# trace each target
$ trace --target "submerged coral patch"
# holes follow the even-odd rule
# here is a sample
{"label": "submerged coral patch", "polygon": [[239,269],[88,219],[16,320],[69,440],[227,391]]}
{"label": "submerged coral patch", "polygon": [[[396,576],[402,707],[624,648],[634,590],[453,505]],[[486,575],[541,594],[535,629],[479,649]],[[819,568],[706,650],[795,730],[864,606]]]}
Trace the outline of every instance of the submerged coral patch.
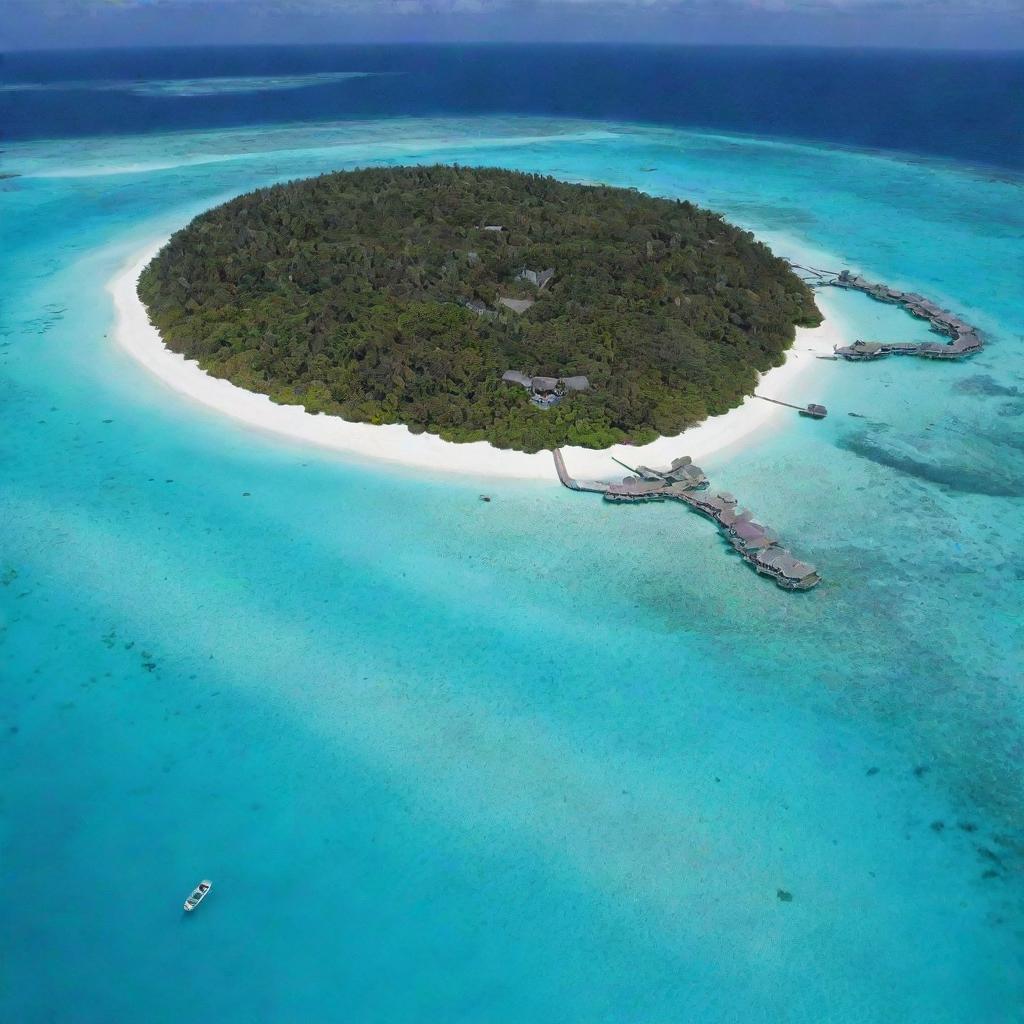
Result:
{"label": "submerged coral patch", "polygon": [[969,442],[951,433],[945,434],[940,443],[927,434],[905,435],[883,430],[855,432],[840,439],[837,446],[860,457],[890,468],[904,475],[939,485],[954,492],[1001,497],[1024,497],[1024,447],[1008,438],[994,438],[975,435]]}

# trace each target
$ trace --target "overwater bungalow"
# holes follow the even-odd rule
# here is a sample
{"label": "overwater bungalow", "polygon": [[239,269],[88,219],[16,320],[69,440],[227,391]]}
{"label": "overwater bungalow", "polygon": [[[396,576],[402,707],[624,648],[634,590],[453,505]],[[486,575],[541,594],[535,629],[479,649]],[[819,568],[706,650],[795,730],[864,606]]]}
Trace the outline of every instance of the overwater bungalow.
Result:
{"label": "overwater bungalow", "polygon": [[778,586],[790,590],[808,590],[822,581],[813,566],[795,559],[787,550],[780,547],[776,536],[764,526],[754,521],[750,512],[738,508],[736,497],[725,491],[709,493],[700,489],[707,486],[707,480],[702,471],[687,457],[675,459],[667,470],[659,470],[642,466],[618,483],[576,480],[568,473],[561,450],[556,449],[553,453],[556,471],[562,484],[571,490],[601,493],[606,501],[613,503],[636,503],[671,499],[682,503],[717,523],[733,549],[760,574],[772,577]]}
{"label": "overwater bungalow", "polygon": [[850,346],[840,346],[835,348],[835,353],[850,361],[869,360],[879,358],[887,354],[880,343],[857,340]]}
{"label": "overwater bungalow", "polygon": [[737,521],[729,531],[734,541],[739,543],[747,550],[759,549],[776,545],[778,541],[777,535],[762,525],[752,520],[746,519]]}
{"label": "overwater bungalow", "polygon": [[748,510],[734,507],[722,510],[715,518],[725,528],[730,528],[737,523],[743,520],[749,520],[753,514]]}
{"label": "overwater bungalow", "polygon": [[796,559],[788,552],[776,546],[755,555],[752,563],[757,572],[773,577],[778,584],[786,589],[801,590],[810,589],[819,583],[821,579],[814,566]]}
{"label": "overwater bungalow", "polygon": [[610,500],[663,500],[667,497],[663,482],[656,480],[645,480],[635,477],[628,477],[619,484],[609,484],[604,496]]}
{"label": "overwater bungalow", "polygon": [[662,469],[657,469],[645,466],[639,466],[633,471],[642,479],[662,482],[662,486],[669,485],[680,485],[686,489],[693,489],[706,486],[708,482],[705,474],[699,467],[695,465],[690,457],[684,456],[673,460],[669,467]]}
{"label": "overwater bungalow", "polygon": [[860,291],[879,301],[901,305],[909,314],[928,321],[933,330],[952,339],[950,343],[927,342],[917,343],[881,343],[858,340],[852,345],[835,348],[836,355],[851,361],[872,360],[893,354],[912,355],[935,359],[959,359],[970,355],[983,348],[983,342],[977,329],[932,301],[916,293],[905,293],[888,286],[872,283],[844,269],[832,279],[821,283]]}

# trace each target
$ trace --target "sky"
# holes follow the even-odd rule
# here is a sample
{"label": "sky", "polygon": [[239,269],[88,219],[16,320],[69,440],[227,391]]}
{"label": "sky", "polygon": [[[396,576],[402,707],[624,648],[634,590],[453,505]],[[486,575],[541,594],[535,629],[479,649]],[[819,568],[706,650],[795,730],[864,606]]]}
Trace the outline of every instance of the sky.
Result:
{"label": "sky", "polygon": [[1024,49],[1024,0],[0,0],[0,50],[172,45],[392,42],[569,42],[873,46],[969,49]]}

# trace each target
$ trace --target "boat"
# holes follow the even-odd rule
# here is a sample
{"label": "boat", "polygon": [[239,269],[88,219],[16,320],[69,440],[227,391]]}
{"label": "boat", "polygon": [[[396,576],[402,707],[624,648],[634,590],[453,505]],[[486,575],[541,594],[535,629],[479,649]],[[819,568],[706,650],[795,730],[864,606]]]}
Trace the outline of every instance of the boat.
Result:
{"label": "boat", "polygon": [[191,913],[202,901],[207,895],[212,887],[212,882],[208,880],[202,880],[194,889],[188,898],[184,901],[184,910]]}

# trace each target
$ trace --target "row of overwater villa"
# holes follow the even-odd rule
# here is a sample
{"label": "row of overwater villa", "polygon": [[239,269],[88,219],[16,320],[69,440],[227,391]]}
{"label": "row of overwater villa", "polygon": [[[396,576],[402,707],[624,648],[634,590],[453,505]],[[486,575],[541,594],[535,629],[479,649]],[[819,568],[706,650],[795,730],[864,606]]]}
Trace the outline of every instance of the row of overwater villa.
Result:
{"label": "row of overwater villa", "polygon": [[707,476],[687,457],[676,458],[667,469],[661,470],[643,466],[630,470],[631,474],[618,483],[578,480],[568,474],[561,450],[555,449],[553,454],[557,473],[562,484],[572,490],[601,493],[606,501],[618,503],[674,500],[715,521],[732,548],[758,573],[772,578],[778,586],[788,590],[808,590],[822,581],[814,566],[799,560],[779,544],[776,535],[766,527],[755,521],[749,511],[739,508],[737,499],[726,491],[709,491]]}
{"label": "row of overwater villa", "polygon": [[[709,491],[706,475],[687,457],[675,459],[669,468],[660,470],[642,466],[635,469],[620,463],[631,474],[618,483],[574,479],[568,473],[561,450],[553,452],[560,483],[573,490],[601,493],[606,501],[619,503],[676,500],[715,521],[733,549],[760,574],[773,578],[780,587],[790,590],[808,590],[822,581],[814,566],[799,560],[779,544],[774,532],[754,520],[750,512],[740,508],[731,493]],[[790,263],[794,269],[803,272],[805,282],[813,286],[833,286],[861,292],[878,301],[900,306],[913,316],[926,320],[933,330],[952,339],[948,342],[879,342],[859,340],[835,349],[835,356],[854,361],[876,359],[893,354],[912,355],[933,359],[959,359],[972,355],[984,346],[979,330],[920,294],[902,291],[869,281],[847,270],[836,272]],[[503,379],[530,388],[532,393],[543,394],[560,385],[559,397],[573,390],[587,390],[586,378],[568,378],[563,382],[509,372]],[[791,406],[804,415],[822,419],[826,414],[824,406]],[[762,396],[755,396],[782,405],[791,404]]]}
{"label": "row of overwater villa", "polygon": [[887,342],[856,340],[853,344],[835,348],[835,355],[851,361],[873,360],[890,355],[910,355],[933,359],[961,359],[980,351],[983,346],[982,336],[978,329],[932,301],[916,293],[900,291],[884,284],[874,283],[845,269],[838,273],[792,264],[793,268],[811,276],[807,283],[820,286],[833,286],[861,292],[878,301],[900,306],[913,316],[927,321],[933,330],[950,338],[951,342]]}

